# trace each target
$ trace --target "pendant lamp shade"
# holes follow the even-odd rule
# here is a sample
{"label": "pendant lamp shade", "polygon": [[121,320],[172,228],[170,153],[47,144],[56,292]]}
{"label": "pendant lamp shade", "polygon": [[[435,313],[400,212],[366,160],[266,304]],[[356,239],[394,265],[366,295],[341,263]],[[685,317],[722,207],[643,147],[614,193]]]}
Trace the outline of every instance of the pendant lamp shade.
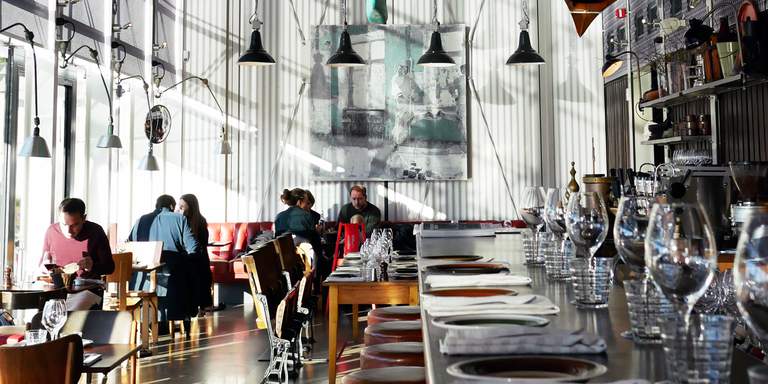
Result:
{"label": "pendant lamp shade", "polygon": [[694,49],[709,41],[714,32],[713,28],[703,23],[703,21],[698,19],[691,19],[689,22],[689,29],[685,32],[684,36],[686,48],[690,50]]}
{"label": "pendant lamp shade", "polygon": [[242,66],[267,66],[275,64],[275,60],[264,48],[259,30],[253,30],[251,36],[250,46],[239,59],[238,64]]}
{"label": "pendant lamp shade", "polygon": [[608,78],[618,71],[623,65],[623,61],[616,56],[610,55],[606,55],[605,59],[606,59],[604,64],[602,68],[602,75],[604,78]]}
{"label": "pendant lamp shade", "polygon": [[159,171],[159,166],[158,162],[156,158],[153,154],[151,143],[148,152],[141,160],[138,167],[139,170],[150,171]]}
{"label": "pendant lamp shade", "polygon": [[340,39],[339,47],[334,55],[331,56],[325,64],[331,67],[352,67],[363,66],[367,64],[360,55],[355,52],[352,46],[351,39],[346,27],[343,29]]}
{"label": "pendant lamp shade", "polygon": [[430,46],[424,54],[420,58],[416,64],[429,67],[447,67],[454,66],[455,64],[454,60],[446,53],[442,45],[441,34],[437,31],[433,31],[431,37]]}
{"label": "pendant lamp shade", "polygon": [[228,139],[226,138],[221,139],[218,144],[215,152],[221,155],[228,155],[232,154],[232,150],[231,145]]}
{"label": "pendant lamp shade", "polygon": [[112,124],[110,124],[108,130],[107,134],[101,136],[96,146],[99,148],[109,148],[118,149],[122,148],[121,140],[118,136],[114,134],[114,128]]}
{"label": "pendant lamp shade", "polygon": [[527,30],[521,30],[519,38],[519,42],[517,50],[510,56],[506,63],[508,65],[538,65],[545,64],[545,60],[538,54],[532,46],[530,41],[530,37]]}
{"label": "pendant lamp shade", "polygon": [[19,156],[24,157],[49,158],[51,157],[50,151],[45,140],[40,136],[39,132],[39,128],[35,126],[33,135],[25,139],[24,143],[19,153]]}

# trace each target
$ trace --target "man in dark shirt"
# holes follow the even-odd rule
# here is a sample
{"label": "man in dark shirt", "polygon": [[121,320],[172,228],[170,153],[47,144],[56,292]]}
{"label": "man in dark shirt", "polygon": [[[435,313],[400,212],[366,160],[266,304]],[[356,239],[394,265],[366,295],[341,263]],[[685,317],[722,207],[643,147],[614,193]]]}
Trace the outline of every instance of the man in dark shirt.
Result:
{"label": "man in dark shirt", "polygon": [[357,215],[363,216],[365,226],[366,234],[370,235],[374,229],[378,226],[381,220],[381,212],[376,206],[368,202],[366,189],[361,186],[357,185],[350,188],[350,198],[351,202],[344,205],[341,209],[338,216],[338,221],[344,223],[350,223],[352,216]]}

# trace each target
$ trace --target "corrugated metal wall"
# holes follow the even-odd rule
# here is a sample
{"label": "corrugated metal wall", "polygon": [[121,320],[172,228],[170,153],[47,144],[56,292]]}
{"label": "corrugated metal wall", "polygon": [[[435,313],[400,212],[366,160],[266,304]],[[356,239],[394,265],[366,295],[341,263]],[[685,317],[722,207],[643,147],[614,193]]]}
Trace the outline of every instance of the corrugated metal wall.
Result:
{"label": "corrugated metal wall", "polygon": [[768,83],[750,87],[743,91],[736,91],[721,95],[719,103],[720,123],[718,135],[719,144],[719,157],[724,165],[729,161],[747,160],[752,161],[768,161],[768,116]]}
{"label": "corrugated metal wall", "polygon": [[[217,116],[199,112],[214,105],[202,88],[192,83],[185,85],[182,106],[182,137],[172,135],[162,151],[165,178],[174,178],[164,186],[169,193],[197,192],[211,221],[224,220],[224,207],[227,220],[271,220],[283,207],[278,198],[281,189],[299,186],[311,189],[317,199],[316,209],[333,220],[340,204],[346,202],[349,182],[313,182],[310,177],[309,130],[304,121],[309,109],[305,98],[289,137],[287,149],[277,166],[275,179],[270,179],[301,83],[309,77],[310,47],[302,43],[289,1],[260,1],[263,43],[279,63],[269,68],[240,68],[235,65],[241,51],[247,48],[251,27],[247,21],[254,5],[248,0],[230,0],[226,2],[183,1],[183,46],[188,59],[182,63],[185,73],[208,77],[215,92],[226,101],[234,153],[228,162],[213,153]],[[516,199],[524,186],[543,183],[543,169],[548,167],[557,185],[565,185],[569,161],[577,161],[579,171],[591,171],[591,142],[594,137],[597,153],[596,171],[605,172],[602,80],[598,74],[601,63],[601,23],[598,19],[585,37],[578,39],[565,4],[552,4],[544,7],[553,26],[546,25],[554,43],[539,40],[535,25],[541,17],[531,3],[532,35],[535,44],[549,62],[540,68],[514,68],[503,65],[506,59],[516,48],[522,11],[518,2],[487,1],[479,20],[472,56],[472,72]],[[466,181],[436,182],[367,182],[370,200],[384,210],[385,198],[389,200],[388,212],[390,220],[447,219],[508,219],[515,216],[487,137],[477,104],[471,99],[470,144],[470,179]],[[390,23],[428,24],[431,18],[431,1],[390,0]],[[440,21],[447,24],[465,23],[470,28],[482,0],[440,0]],[[326,0],[295,0],[296,11],[308,45],[323,12]],[[363,0],[350,1],[350,24],[366,23]],[[330,0],[324,24],[341,24],[339,2]],[[542,110],[540,86],[550,86],[551,110]],[[541,129],[551,129],[555,143],[541,143]],[[551,71],[551,84],[541,83],[540,73]],[[261,211],[261,200],[266,194],[266,204]],[[550,121],[551,126],[542,126],[542,121]]]}
{"label": "corrugated metal wall", "polygon": [[626,126],[629,119],[626,99],[627,91],[627,77],[625,76],[605,84],[605,97],[606,99],[605,110],[607,153],[607,163],[609,168],[632,168],[632,163],[630,146],[631,140]]}

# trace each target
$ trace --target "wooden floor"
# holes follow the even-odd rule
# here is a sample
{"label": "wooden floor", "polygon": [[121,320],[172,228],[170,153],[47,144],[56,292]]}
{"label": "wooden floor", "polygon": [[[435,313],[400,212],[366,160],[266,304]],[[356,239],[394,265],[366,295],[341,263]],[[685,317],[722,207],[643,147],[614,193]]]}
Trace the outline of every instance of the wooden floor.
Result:
{"label": "wooden floor", "polygon": [[[211,316],[192,320],[191,335],[184,337],[177,335],[173,341],[167,336],[161,338],[157,346],[152,348],[153,356],[139,359],[138,383],[146,384],[161,383],[194,383],[251,384],[260,382],[267,363],[259,360],[268,358],[266,333],[255,328],[255,314],[250,304],[245,307],[239,306],[216,312]],[[289,381],[293,383],[327,383],[327,332],[324,318],[315,319],[314,329],[316,342],[309,361],[305,361],[298,378]],[[129,367],[125,364],[122,368],[111,373],[108,378],[109,383],[130,383]],[[352,356],[350,368],[354,369],[356,359]],[[341,326],[340,330],[346,330],[351,333],[349,326]],[[345,316],[343,321],[349,321],[349,316]],[[350,346],[349,351],[355,351],[354,346]]]}

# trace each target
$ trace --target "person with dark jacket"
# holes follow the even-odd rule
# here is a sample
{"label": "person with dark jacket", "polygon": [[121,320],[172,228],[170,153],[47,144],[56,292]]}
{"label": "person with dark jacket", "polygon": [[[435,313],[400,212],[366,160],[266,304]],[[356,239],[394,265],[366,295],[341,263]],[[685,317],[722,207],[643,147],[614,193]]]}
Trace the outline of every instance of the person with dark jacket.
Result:
{"label": "person with dark jacket", "polygon": [[[163,241],[161,260],[165,265],[157,274],[157,293],[159,301],[160,320],[163,327],[167,326],[166,321],[181,320],[187,321],[193,314],[189,291],[191,285],[189,279],[189,272],[192,267],[194,258],[200,246],[185,216],[174,211],[176,203],[174,197],[167,195],[162,195],[156,199],[156,209],[152,212],[144,215],[135,223],[128,241]],[[167,329],[161,329],[161,333]]]}
{"label": "person with dark jacket", "polygon": [[178,211],[186,217],[191,230],[199,245],[198,250],[193,261],[193,265],[191,269],[191,280],[194,286],[192,293],[192,304],[199,317],[204,316],[206,312],[212,312],[213,306],[213,298],[211,292],[213,281],[212,273],[210,267],[210,260],[207,249],[209,234],[205,217],[201,214],[198,200],[196,196],[192,194],[186,194],[181,196],[179,200]]}

